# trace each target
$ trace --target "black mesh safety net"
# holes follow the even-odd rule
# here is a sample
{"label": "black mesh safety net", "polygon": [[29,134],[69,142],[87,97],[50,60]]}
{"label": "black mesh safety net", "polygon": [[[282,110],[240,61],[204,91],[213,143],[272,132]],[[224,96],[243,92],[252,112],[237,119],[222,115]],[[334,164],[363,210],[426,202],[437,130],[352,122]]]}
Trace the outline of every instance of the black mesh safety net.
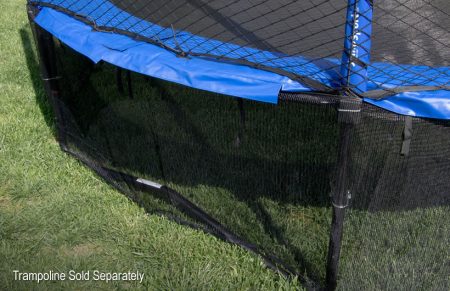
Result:
{"label": "black mesh safety net", "polygon": [[[149,212],[207,232],[257,253],[268,266],[287,275],[297,275],[306,289],[318,289],[325,286],[342,290],[448,290],[450,269],[450,178],[450,121],[402,116],[363,102],[358,98],[347,98],[334,94],[300,94],[280,92],[278,105],[274,105],[225,96],[180,86],[119,68],[104,62],[95,64],[36,26],[35,31],[41,62],[42,74],[56,120],[56,137],[65,151],[78,159]],[[61,1],[30,1],[70,11],[100,29],[109,28],[134,36],[141,35],[142,39],[191,54],[199,47],[204,54],[222,58],[243,60],[251,66],[274,67],[266,58],[252,58],[252,52],[270,51],[278,59],[276,69],[299,75],[288,68],[297,65],[291,56],[300,55],[314,61],[341,58],[348,2],[320,0],[296,1],[199,1],[93,1],[87,2]],[[390,72],[406,78],[392,76],[400,86],[413,79],[429,78],[428,72],[433,70],[437,79],[447,72],[435,68],[449,66],[449,5],[440,0],[374,0],[372,60],[391,64]],[[347,210],[343,237],[338,281],[326,273],[329,266],[330,230],[333,241],[334,208]],[[157,25],[161,34],[150,35],[151,29],[140,22],[113,22],[108,10],[100,10],[104,2],[113,3],[115,8]],[[175,41],[172,33],[176,31],[189,32]],[[330,193],[339,192],[341,199],[330,199]],[[414,72],[405,63],[422,68]],[[222,50],[223,43],[233,45]],[[82,2],[91,10],[80,7]],[[30,10],[31,20],[36,11]],[[83,11],[91,11],[89,18]]]}

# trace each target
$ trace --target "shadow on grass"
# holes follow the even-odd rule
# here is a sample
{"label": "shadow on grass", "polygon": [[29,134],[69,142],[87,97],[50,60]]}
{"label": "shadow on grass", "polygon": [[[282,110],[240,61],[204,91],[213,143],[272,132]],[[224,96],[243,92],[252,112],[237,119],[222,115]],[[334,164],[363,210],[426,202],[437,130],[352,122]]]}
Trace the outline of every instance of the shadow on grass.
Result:
{"label": "shadow on grass", "polygon": [[56,126],[54,117],[54,113],[45,92],[40,73],[39,66],[39,61],[35,52],[34,47],[34,43],[33,36],[28,26],[27,27],[20,29],[19,32],[21,39],[22,44],[22,48],[25,53],[26,62],[28,67],[36,98],[36,101],[42,113],[46,123],[52,130],[54,137],[57,133],[55,128]]}

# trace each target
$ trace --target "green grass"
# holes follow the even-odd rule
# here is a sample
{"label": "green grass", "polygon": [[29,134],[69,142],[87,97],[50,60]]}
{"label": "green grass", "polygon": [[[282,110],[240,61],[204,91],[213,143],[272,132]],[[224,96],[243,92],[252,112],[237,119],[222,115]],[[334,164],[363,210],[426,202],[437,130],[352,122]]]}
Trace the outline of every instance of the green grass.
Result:
{"label": "green grass", "polygon": [[[288,290],[301,288],[296,279],[287,280],[266,268],[258,257],[206,234],[181,226],[151,212],[161,210],[182,215],[153,196],[132,192],[141,207],[110,187],[80,163],[60,151],[55,138],[55,124],[40,81],[34,48],[26,16],[24,1],[2,1],[0,5],[0,50],[5,57],[0,58],[0,238],[0,290],[49,289],[117,289],[138,288],[154,290]],[[84,154],[106,159],[110,166],[132,174],[167,183],[207,210],[231,229],[296,267],[298,271],[323,281],[330,215],[327,187],[317,182],[326,180],[327,168],[335,159],[334,155],[311,158],[325,152],[335,152],[337,136],[333,113],[319,111],[321,123],[308,123],[309,107],[256,105],[247,111],[248,123],[242,144],[237,149],[233,142],[239,127],[239,116],[234,100],[163,84],[169,94],[162,100],[158,89],[150,87],[144,78],[134,75],[135,100],[119,95],[111,80],[115,72],[105,65],[105,72],[93,72],[92,83],[101,84],[93,88],[85,86],[76,89],[83,99],[66,99],[77,125],[69,126],[70,131],[84,140],[69,139],[70,148]],[[448,206],[405,211],[369,213],[363,209],[352,209],[347,218],[339,288],[354,290],[449,290],[450,216]],[[146,275],[142,285],[131,282],[102,283],[96,282],[45,282],[41,284],[13,281],[13,269],[32,272],[47,271],[89,270],[118,271],[138,270]],[[165,163],[163,178],[154,149],[155,140],[159,143]],[[299,160],[308,173],[298,173],[295,162]],[[76,76],[83,66],[70,66]]]}

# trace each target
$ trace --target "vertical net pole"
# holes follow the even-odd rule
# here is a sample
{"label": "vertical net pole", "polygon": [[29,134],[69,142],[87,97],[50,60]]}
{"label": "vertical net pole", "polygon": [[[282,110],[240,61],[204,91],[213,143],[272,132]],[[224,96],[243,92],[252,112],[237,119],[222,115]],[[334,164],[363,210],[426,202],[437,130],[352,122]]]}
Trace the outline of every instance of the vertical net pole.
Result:
{"label": "vertical net pole", "polygon": [[351,139],[355,125],[360,122],[362,102],[361,98],[352,98],[348,96],[344,96],[340,101],[338,111],[338,115],[340,126],[340,134],[338,158],[337,166],[336,181],[331,197],[332,203],[332,221],[330,235],[327,263],[326,286],[328,290],[334,290],[337,286],[337,280],[342,238],[343,234],[343,227],[345,215],[345,211],[348,206],[351,195],[349,188],[349,178],[351,147]]}
{"label": "vertical net pole", "polygon": [[342,59],[341,68],[342,84],[344,89],[348,89],[358,94],[367,91],[367,68],[370,62],[371,39],[372,29],[373,5],[372,0],[349,0],[345,33],[344,51]]}
{"label": "vertical net pole", "polygon": [[367,91],[367,68],[370,62],[371,36],[372,28],[373,5],[372,0],[349,0],[348,3],[344,48],[341,67],[342,84],[344,95],[342,99],[338,110],[340,126],[340,131],[339,154],[338,158],[336,184],[332,194],[332,204],[333,208],[327,264],[326,285],[327,290],[335,290],[337,286],[338,271],[342,240],[345,211],[349,203],[350,195],[348,187],[348,178],[351,136],[354,124],[358,122],[361,108],[361,101],[357,98],[350,98],[356,94],[360,94]]}
{"label": "vertical net pole", "polygon": [[332,220],[330,238],[327,262],[326,283],[327,290],[335,290],[337,286],[337,280],[342,237],[343,233],[343,226],[346,208],[350,198],[347,192],[347,185],[346,180],[348,168],[350,138],[353,125],[349,123],[342,123],[340,129],[341,133],[340,138],[340,145],[338,165],[337,181],[336,187],[332,195],[332,204],[333,208],[332,215]]}

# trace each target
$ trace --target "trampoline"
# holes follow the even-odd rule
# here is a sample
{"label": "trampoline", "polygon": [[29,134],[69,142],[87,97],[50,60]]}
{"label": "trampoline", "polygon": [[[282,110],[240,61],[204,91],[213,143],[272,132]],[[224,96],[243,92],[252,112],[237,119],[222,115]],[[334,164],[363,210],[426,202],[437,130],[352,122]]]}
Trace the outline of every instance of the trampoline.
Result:
{"label": "trampoline", "polygon": [[[151,192],[181,212],[176,220],[202,229],[259,254],[269,266],[287,274],[294,273],[302,277],[304,285],[313,289],[321,285],[333,291],[337,286],[345,210],[349,207],[369,213],[449,206],[450,200],[450,4],[443,0],[339,0],[277,1],[263,0],[205,1],[74,0],[40,1],[29,0],[27,8],[39,51],[42,77],[57,120],[58,138],[63,150],[75,156],[115,187],[137,200],[146,192]],[[235,229],[225,217],[217,218],[211,214],[232,211],[194,193],[199,185],[213,185],[231,192],[239,203],[269,197],[278,203],[318,206],[323,200],[317,196],[331,193],[331,222],[325,276],[301,273],[306,268],[293,269],[245,232],[245,227]],[[173,84],[182,85],[177,92],[185,97],[174,96]],[[153,88],[159,88],[158,99],[144,96],[155,94]],[[248,206],[258,215],[265,211]]]}

